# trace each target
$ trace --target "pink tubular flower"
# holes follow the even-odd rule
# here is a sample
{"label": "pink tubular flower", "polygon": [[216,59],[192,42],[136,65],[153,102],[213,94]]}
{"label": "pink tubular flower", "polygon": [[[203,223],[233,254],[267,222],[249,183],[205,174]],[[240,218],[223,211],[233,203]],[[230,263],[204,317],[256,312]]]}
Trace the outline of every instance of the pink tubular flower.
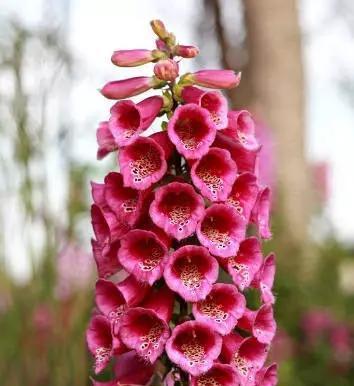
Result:
{"label": "pink tubular flower", "polygon": [[120,146],[125,146],[130,144],[144,131],[149,127],[157,116],[163,104],[163,98],[159,96],[151,96],[136,104],[129,100],[119,101],[111,107],[111,115],[109,121],[109,128],[116,142]]}
{"label": "pink tubular flower", "polygon": [[201,70],[191,74],[191,80],[196,84],[200,86],[208,88],[225,89],[230,89],[238,86],[240,82],[241,78],[241,73],[236,73],[231,70]]}
{"label": "pink tubular flower", "polygon": [[216,126],[218,130],[223,129],[227,126],[227,100],[220,92],[216,91],[207,91],[191,86],[185,86],[182,91],[182,96],[183,100],[187,103],[193,103],[198,105],[206,109],[210,112],[211,117]]}
{"label": "pink tubular flower", "polygon": [[206,154],[215,137],[216,132],[216,128],[207,110],[194,104],[186,104],[177,108],[174,113],[168,124],[168,134],[172,142],[176,147],[178,152],[188,159],[197,159]]}
{"label": "pink tubular flower", "polygon": [[98,160],[102,159],[108,154],[113,151],[117,150],[118,146],[109,128],[108,122],[106,121],[105,121],[100,123],[98,128],[97,129],[96,134],[97,144],[98,142],[97,158]]}
{"label": "pink tubular flower", "polygon": [[245,238],[246,223],[242,217],[238,215],[236,211],[230,207],[224,204],[214,204],[207,209],[206,209],[204,217],[199,223],[196,230],[198,239],[202,245],[208,248],[213,255],[226,258],[235,255],[239,248],[239,243]]}
{"label": "pink tubular flower", "polygon": [[240,319],[245,311],[246,303],[245,297],[240,293],[234,285],[230,284],[214,284],[206,299],[193,304],[193,314],[196,320],[199,321],[204,322],[221,335],[229,334],[237,324],[238,319]]}
{"label": "pink tubular flower", "polygon": [[116,273],[122,268],[117,258],[118,249],[120,245],[119,241],[111,244],[105,247],[101,245],[97,240],[91,239],[92,250],[94,258],[97,268],[98,276],[101,278],[105,278],[110,276]]}
{"label": "pink tubular flower", "polygon": [[216,281],[218,274],[218,265],[216,260],[208,252],[205,248],[200,246],[186,245],[177,250],[170,256],[164,272],[164,276],[166,283],[170,289],[178,293],[184,300],[193,302],[205,299],[212,287],[212,284]]}
{"label": "pink tubular flower", "polygon": [[255,277],[252,283],[252,286],[260,289],[262,301],[266,303],[274,303],[275,299],[273,294],[272,289],[274,281],[275,271],[275,254],[270,254],[264,259],[263,263]]}
{"label": "pink tubular flower", "polygon": [[173,81],[178,77],[179,73],[179,66],[177,62],[172,59],[163,59],[165,60],[160,60],[155,64],[154,69],[154,73],[156,77],[162,80],[169,81]]}
{"label": "pink tubular flower", "polygon": [[151,285],[162,276],[163,270],[167,260],[167,248],[157,237],[153,232],[137,229],[129,231],[121,241],[121,246],[118,253],[118,258],[123,267],[130,273],[131,273],[140,281],[146,282]]}
{"label": "pink tubular flower", "polygon": [[271,304],[263,304],[257,311],[253,311],[246,309],[246,310],[243,316],[239,321],[238,327],[245,330],[252,332],[253,336],[260,342],[266,344],[270,344],[273,339],[275,335],[276,329],[276,324],[274,319],[273,310]]}
{"label": "pink tubular flower", "polygon": [[270,239],[272,236],[269,223],[270,211],[271,207],[270,188],[266,187],[259,191],[256,202],[252,211],[251,216],[251,221],[257,225],[260,236],[265,239]]}
{"label": "pink tubular flower", "polygon": [[231,365],[223,364],[219,363],[215,363],[211,369],[204,374],[197,377],[192,377],[190,385],[193,386],[238,386],[240,381],[239,377]]}
{"label": "pink tubular flower", "polygon": [[257,372],[255,382],[255,386],[276,386],[278,382],[277,369],[277,365],[274,363],[270,365],[270,366],[262,368],[261,370]]}
{"label": "pink tubular flower", "polygon": [[180,240],[189,236],[195,231],[197,223],[202,217],[204,213],[204,203],[202,197],[196,193],[192,186],[186,183],[173,182],[158,189],[155,193],[155,198],[150,207],[150,215],[155,224],[163,229],[168,234],[178,240]]}
{"label": "pink tubular flower", "polygon": [[170,140],[166,131],[161,131],[163,132],[156,132],[148,137],[152,139],[162,147],[164,151],[166,160],[169,160],[175,151],[175,148],[173,144]]}
{"label": "pink tubular flower", "polygon": [[222,338],[207,325],[203,323],[195,321],[187,321],[175,327],[170,338],[169,339],[166,344],[166,351],[171,361],[178,365],[183,370],[194,376],[198,376],[209,370],[212,366],[214,360],[220,355],[222,344]]}
{"label": "pink tubular flower", "polygon": [[262,256],[261,247],[259,241],[256,237],[251,237],[241,241],[239,249],[237,255],[228,259],[227,260],[227,271],[231,276],[234,282],[238,287],[242,291],[249,286],[262,265]]}
{"label": "pink tubular flower", "polygon": [[155,59],[154,51],[149,50],[145,49],[133,49],[129,50],[119,50],[114,52],[111,58],[112,63],[118,66],[123,67],[132,67],[142,65],[151,62]]}
{"label": "pink tubular flower", "polygon": [[229,152],[225,150],[217,148],[210,148],[207,154],[194,163],[191,169],[191,175],[193,183],[201,192],[203,196],[213,201],[225,201],[230,193],[237,176],[237,167],[235,163],[232,159]]}
{"label": "pink tubular flower", "polygon": [[174,55],[179,56],[185,58],[192,58],[196,57],[199,53],[199,51],[198,47],[189,45],[176,45],[174,48]]}
{"label": "pink tubular flower", "polygon": [[258,192],[257,178],[254,174],[246,172],[239,175],[235,182],[233,186],[230,194],[226,202],[229,206],[230,205],[235,208],[238,213],[248,221],[249,221],[251,213],[256,201]]}
{"label": "pink tubular flower", "polygon": [[124,182],[124,185],[130,187],[140,190],[148,189],[152,184],[159,181],[166,172],[167,168],[164,151],[161,146],[156,143],[153,139],[140,137],[131,144],[123,148],[119,153],[119,161]]}

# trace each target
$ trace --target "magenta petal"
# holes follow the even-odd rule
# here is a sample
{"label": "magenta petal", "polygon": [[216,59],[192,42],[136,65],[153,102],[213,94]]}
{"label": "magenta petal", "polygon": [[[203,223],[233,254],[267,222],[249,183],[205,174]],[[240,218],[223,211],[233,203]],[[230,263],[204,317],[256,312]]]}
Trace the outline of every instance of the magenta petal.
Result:
{"label": "magenta petal", "polygon": [[274,303],[275,299],[273,294],[272,289],[274,281],[276,267],[275,266],[275,254],[270,254],[264,259],[263,263],[255,277],[252,283],[252,286],[260,289],[261,293],[262,301],[266,303]]}
{"label": "magenta petal", "polygon": [[175,147],[168,137],[168,133],[166,131],[162,131],[160,132],[156,132],[149,136],[149,138],[151,138],[156,142],[163,148],[165,155],[165,160],[169,160],[174,153],[175,151]]}
{"label": "magenta petal", "polygon": [[187,245],[178,249],[170,256],[164,272],[164,277],[169,288],[177,293],[187,301],[195,302],[204,299],[210,291],[213,283],[217,280],[218,274],[218,264],[214,257],[212,257],[204,247],[199,246]]}
{"label": "magenta petal", "polygon": [[171,361],[178,365],[183,370],[194,376],[198,376],[209,370],[212,366],[214,361],[219,355],[221,351],[222,342],[222,338],[207,325],[203,323],[195,321],[187,321],[175,327],[170,338],[169,339],[166,344],[166,351]]}
{"label": "magenta petal", "polygon": [[169,323],[172,317],[174,307],[175,299],[175,294],[165,285],[159,288],[153,288],[141,306],[141,307],[152,310],[163,320],[167,323]]}
{"label": "magenta petal", "polygon": [[269,221],[271,205],[270,192],[270,188],[266,187],[259,191],[258,195],[257,200],[251,214],[251,221],[257,225],[260,236],[265,239],[270,239],[272,235],[270,230]]}
{"label": "magenta petal", "polygon": [[126,302],[130,307],[138,305],[147,295],[149,291],[150,287],[144,283],[140,282],[136,279],[134,275],[130,275],[124,279],[124,280],[117,284],[118,289],[122,294]]}
{"label": "magenta petal", "polygon": [[211,385],[220,386],[240,386],[240,380],[236,372],[231,365],[218,363],[215,363],[211,369],[204,374],[197,377],[192,377],[190,385],[193,386],[207,386]]}
{"label": "magenta petal", "polygon": [[236,87],[239,83],[241,79],[241,73],[236,73],[231,70],[226,70],[224,69],[220,70],[201,70],[191,74],[194,82],[198,85],[203,87],[220,89],[218,88],[228,89]]}
{"label": "magenta petal", "polygon": [[256,377],[256,381],[255,385],[258,386],[276,386],[278,382],[277,369],[277,364],[273,364],[264,368],[257,372]]}
{"label": "magenta petal", "polygon": [[99,278],[106,278],[113,275],[117,272],[122,268],[118,260],[117,256],[120,245],[119,241],[112,243],[108,246],[103,246],[97,241],[91,238],[92,249],[97,268]]}
{"label": "magenta petal", "polygon": [[256,312],[252,328],[253,334],[257,339],[260,343],[270,344],[273,339],[275,335],[276,329],[276,323],[274,319],[273,310],[271,304],[265,304]]}
{"label": "magenta petal", "polygon": [[203,196],[213,201],[225,201],[230,193],[237,176],[237,167],[227,150],[216,148],[210,148],[208,153],[202,157],[196,162],[193,165],[191,169],[191,175],[193,183],[201,192]]}
{"label": "magenta petal", "polygon": [[121,241],[121,247],[118,253],[118,258],[123,267],[130,273],[131,273],[140,281],[146,282],[151,285],[162,276],[163,270],[166,264],[168,255],[166,246],[161,242],[153,232],[138,229],[129,231]]}
{"label": "magenta petal", "polygon": [[136,77],[122,80],[108,82],[101,90],[102,95],[109,99],[122,99],[134,96],[146,91],[153,87],[154,83],[152,77]]}
{"label": "magenta petal", "polygon": [[154,55],[153,51],[145,49],[133,49],[129,50],[119,50],[114,52],[111,58],[112,63],[118,66],[124,67],[128,67],[137,66],[148,63],[154,60]]}
{"label": "magenta petal", "polygon": [[166,172],[167,168],[167,164],[165,158],[165,153],[161,146],[156,143],[153,139],[149,138],[138,137],[133,143],[123,148],[119,153],[119,162],[124,181],[124,185],[130,187],[140,190],[148,189],[152,184],[160,180]]}
{"label": "magenta petal", "polygon": [[176,147],[178,152],[188,159],[197,159],[207,153],[208,150],[215,138],[216,128],[210,117],[209,111],[194,104],[186,104],[177,108],[174,113],[168,124],[168,134],[172,142]]}
{"label": "magenta petal", "polygon": [[246,223],[242,217],[232,208],[224,204],[214,204],[207,209],[206,209],[204,217],[199,223],[197,227],[197,235],[201,244],[208,248],[213,255],[221,257],[229,257],[235,255],[238,251],[240,242],[245,238]]}
{"label": "magenta petal", "polygon": [[113,151],[117,150],[118,146],[109,128],[108,124],[109,123],[105,121],[100,123],[98,128],[96,132],[96,136],[98,147],[97,154],[97,158],[98,160],[102,159],[108,154]]}
{"label": "magenta petal", "polygon": [[94,233],[97,240],[99,244],[104,246],[110,243],[110,230],[106,220],[100,208],[95,204],[94,203],[91,207],[91,221]]}
{"label": "magenta petal", "polygon": [[196,226],[204,214],[204,203],[202,197],[195,192],[192,186],[185,183],[173,182],[160,188],[155,193],[155,198],[150,207],[150,215],[155,224],[163,229],[168,234],[178,240],[180,240],[189,236],[195,232]]}
{"label": "magenta petal", "polygon": [[207,324],[213,329],[222,335],[229,334],[235,327],[239,318],[241,318],[245,310],[246,302],[245,297],[240,293],[234,285],[230,284],[214,284],[211,291],[206,299],[193,304],[193,315],[197,321],[205,322]]}

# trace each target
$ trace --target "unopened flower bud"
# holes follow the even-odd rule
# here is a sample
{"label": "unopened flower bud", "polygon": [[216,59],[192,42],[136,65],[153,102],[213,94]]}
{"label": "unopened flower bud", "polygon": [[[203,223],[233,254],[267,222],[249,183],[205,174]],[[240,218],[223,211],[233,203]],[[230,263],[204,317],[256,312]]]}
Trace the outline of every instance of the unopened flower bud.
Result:
{"label": "unopened flower bud", "polygon": [[192,58],[196,57],[199,53],[199,51],[198,47],[192,46],[180,45],[176,45],[174,49],[174,55],[179,56],[185,58]]}
{"label": "unopened flower bud", "polygon": [[111,58],[112,63],[118,66],[125,67],[130,67],[142,65],[150,62],[154,60],[153,51],[144,49],[134,49],[132,50],[119,50],[114,52]]}
{"label": "unopened flower bud", "polygon": [[178,76],[179,72],[179,68],[178,63],[171,59],[164,59],[166,60],[161,60],[157,63],[155,64],[154,68],[154,72],[156,76],[160,79],[167,81],[174,81]]}
{"label": "unopened flower bud", "polygon": [[122,80],[108,82],[100,91],[102,95],[109,99],[122,99],[134,96],[142,93],[154,87],[156,83],[155,77],[136,77]]}
{"label": "unopened flower bud", "polygon": [[192,73],[190,78],[192,79],[193,83],[203,87],[210,88],[217,88],[228,89],[232,88],[237,87],[240,82],[241,78],[241,72],[236,73],[231,70],[203,70]]}
{"label": "unopened flower bud", "polygon": [[168,49],[168,48],[165,42],[161,39],[156,39],[155,43],[158,50],[165,51]]}
{"label": "unopened flower bud", "polygon": [[152,20],[150,23],[151,27],[156,35],[161,39],[163,40],[167,38],[169,34],[165,27],[164,23],[160,20]]}

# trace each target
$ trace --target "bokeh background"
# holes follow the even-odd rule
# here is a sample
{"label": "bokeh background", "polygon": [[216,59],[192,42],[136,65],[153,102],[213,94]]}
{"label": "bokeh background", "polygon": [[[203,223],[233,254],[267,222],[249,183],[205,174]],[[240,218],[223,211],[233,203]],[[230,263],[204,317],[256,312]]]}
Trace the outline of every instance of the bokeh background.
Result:
{"label": "bokeh background", "polygon": [[273,188],[273,241],[266,243],[265,252],[274,249],[278,255],[277,298],[276,312],[279,328],[271,356],[280,363],[280,386],[354,385],[354,172],[354,2],[349,0],[183,0],[172,2],[164,0],[2,0],[0,10],[0,201],[0,384],[6,386],[39,386],[90,385],[91,363],[85,348],[84,331],[93,301],[92,290],[95,274],[89,247],[91,233],[88,215],[90,180],[100,180],[108,170],[116,170],[114,155],[100,162],[96,161],[95,129],[98,122],[106,119],[110,104],[96,91],[108,80],[119,79],[140,73],[151,74],[151,68],[119,69],[110,64],[112,50],[120,48],[152,48],[154,38],[149,26],[150,19],[161,18],[182,44],[196,44],[203,51],[197,61],[182,63],[183,72],[201,67],[210,68],[225,67],[244,71],[241,86],[228,94],[231,106],[250,108],[258,122],[257,132],[263,143],[260,177]]}

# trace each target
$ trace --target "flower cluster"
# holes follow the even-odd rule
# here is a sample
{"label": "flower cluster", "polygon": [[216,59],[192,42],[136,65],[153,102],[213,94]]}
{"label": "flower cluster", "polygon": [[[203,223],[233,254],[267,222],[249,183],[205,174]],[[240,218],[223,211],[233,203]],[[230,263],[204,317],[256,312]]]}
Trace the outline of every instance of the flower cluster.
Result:
{"label": "flower cluster", "polygon": [[[91,212],[94,235],[92,246],[99,277],[96,286],[95,299],[97,308],[91,319],[87,332],[88,347],[94,358],[96,374],[100,372],[113,360],[116,379],[106,383],[94,381],[94,385],[149,384],[154,374],[160,376],[165,385],[222,386],[242,385],[272,386],[277,383],[276,364],[265,365],[268,350],[276,329],[272,306],[274,299],[272,288],[275,271],[275,258],[273,254],[263,258],[260,241],[271,237],[269,225],[270,189],[259,185],[257,177],[257,161],[260,147],[255,136],[254,122],[247,111],[228,111],[227,100],[219,90],[237,87],[241,76],[230,70],[204,70],[179,76],[179,61],[183,58],[193,58],[199,53],[197,47],[178,45],[172,33],[168,32],[161,21],[155,20],[150,23],[158,37],[155,50],[129,50],[113,52],[112,61],[117,66],[134,66],[154,62],[154,75],[109,82],[100,91],[107,98],[117,100],[111,108],[109,119],[98,126],[97,134],[99,159],[118,149],[119,172],[110,172],[101,183],[92,183],[93,204]],[[247,295],[251,286],[259,295],[259,309],[248,309]],[[154,95],[137,102],[123,99],[143,93],[150,89],[162,90],[161,95]],[[148,136],[145,132],[158,117],[162,117],[161,130]]]}

